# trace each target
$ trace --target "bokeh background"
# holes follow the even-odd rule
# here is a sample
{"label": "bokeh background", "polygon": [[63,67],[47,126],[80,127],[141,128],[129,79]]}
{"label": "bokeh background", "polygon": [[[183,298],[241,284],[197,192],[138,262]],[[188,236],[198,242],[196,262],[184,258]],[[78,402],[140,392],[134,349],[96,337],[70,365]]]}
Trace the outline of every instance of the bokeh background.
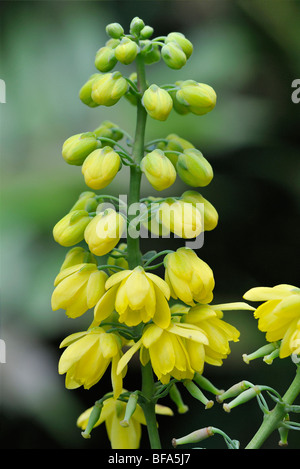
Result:
{"label": "bokeh background", "polygon": [[[172,115],[163,123],[148,119],[147,138],[151,139],[175,133],[193,142],[213,165],[215,176],[211,184],[201,192],[217,207],[220,219],[217,229],[205,235],[204,246],[198,254],[213,268],[216,281],[215,302],[240,301],[245,291],[254,286],[284,283],[299,285],[299,148],[299,106],[291,101],[291,82],[300,76],[300,18],[299,1],[259,0],[233,1],[217,0],[195,1],[148,1],[1,1],[1,51],[0,78],[6,82],[6,104],[0,104],[1,120],[1,306],[0,338],[6,343],[6,364],[0,363],[1,445],[5,449],[29,449],[110,448],[104,425],[94,431],[91,440],[83,440],[76,425],[77,416],[110,388],[109,375],[89,391],[66,391],[63,378],[57,374],[57,363],[60,356],[59,343],[67,335],[88,326],[86,317],[75,320],[67,319],[63,311],[51,311],[50,301],[54,279],[66,253],[65,249],[55,244],[52,237],[52,227],[68,211],[82,191],[87,190],[79,168],[68,166],[61,157],[61,146],[68,137],[79,132],[92,130],[108,118],[133,135],[135,124],[135,109],[128,101],[122,99],[115,107],[90,109],[83,105],[78,98],[79,89],[94,71],[94,55],[107,39],[104,26],[111,22],[120,22],[127,31],[132,17],[138,16],[154,27],[156,36],[175,31],[183,32],[194,44],[194,54],[181,71],[170,70],[163,62],[148,67],[148,80],[160,84],[189,78],[212,85],[219,96],[215,110],[204,117]],[[250,312],[226,313],[225,318],[241,330],[241,342],[232,345],[232,354],[220,369],[207,366],[204,374],[218,387],[226,388],[243,379],[274,387],[283,394],[294,375],[295,367],[291,360],[275,361],[271,367],[259,360],[246,366],[241,357],[265,343],[264,336],[257,329],[257,324]],[[209,411],[182,393],[191,410],[188,414],[158,418],[164,447],[171,448],[171,439],[207,425],[219,427],[245,446],[260,424],[262,417],[255,400],[227,414],[217,404]],[[143,240],[143,249],[179,247],[183,242],[176,240]],[[128,177],[120,174],[109,187],[109,194],[128,193]],[[132,365],[124,385],[132,391],[140,386],[138,366]],[[217,435],[204,445],[208,448],[225,449],[224,442]],[[189,188],[178,182],[165,193],[178,195]],[[294,431],[289,439],[289,449],[300,448],[299,435]],[[277,449],[279,435],[274,434],[263,447]],[[142,191],[144,196],[155,193],[145,182]],[[142,438],[142,447],[148,447],[145,429]],[[171,403],[166,399],[160,402],[174,407]]]}

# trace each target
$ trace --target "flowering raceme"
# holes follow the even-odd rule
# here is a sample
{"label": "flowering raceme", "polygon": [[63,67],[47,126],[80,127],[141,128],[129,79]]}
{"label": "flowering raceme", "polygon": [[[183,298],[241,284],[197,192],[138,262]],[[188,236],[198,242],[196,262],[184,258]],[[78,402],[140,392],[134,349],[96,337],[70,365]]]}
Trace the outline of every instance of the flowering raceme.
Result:
{"label": "flowering raceme", "polygon": [[170,322],[170,310],[168,302],[170,295],[170,291],[166,282],[156,275],[145,271],[139,266],[132,270],[125,270],[112,275],[106,282],[105,287],[107,291],[95,306],[94,315],[94,324],[98,324],[105,319],[115,310],[119,315],[119,321],[129,326],[135,326],[142,322],[147,322],[151,320],[163,328],[167,327]]}
{"label": "flowering raceme", "polygon": [[[108,333],[102,328],[98,327],[87,331],[72,334],[63,340],[59,347],[67,347],[61,356],[59,363],[59,374],[66,374],[66,388],[73,389],[83,386],[86,390],[90,388],[100,380],[110,364],[112,364],[111,376],[115,399],[121,394],[123,381],[122,374],[116,374],[117,365],[122,355],[121,347],[122,345],[120,338],[116,334]],[[124,373],[127,371],[123,369]]]}
{"label": "flowering raceme", "polygon": [[105,292],[105,283],[108,276],[104,271],[99,271],[94,263],[83,263],[71,266],[62,270],[57,276],[54,283],[55,289],[52,295],[51,302],[53,311],[60,309],[65,309],[67,317],[75,318],[80,316],[85,313],[88,309],[94,307],[100,298]]}
{"label": "flowering raceme", "polygon": [[271,287],[259,287],[253,288],[245,293],[244,298],[249,301],[260,301],[264,302],[256,309],[254,315],[258,320],[258,327],[261,331],[266,332],[266,340],[270,342],[281,341],[279,357],[284,358],[293,354],[300,354],[300,289],[294,286],[286,284],[282,284]]}

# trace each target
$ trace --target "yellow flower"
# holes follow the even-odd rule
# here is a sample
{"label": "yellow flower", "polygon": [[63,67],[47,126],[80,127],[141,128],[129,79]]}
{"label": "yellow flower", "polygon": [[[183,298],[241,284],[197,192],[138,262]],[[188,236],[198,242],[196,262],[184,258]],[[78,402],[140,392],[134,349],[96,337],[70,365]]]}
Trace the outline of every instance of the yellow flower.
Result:
{"label": "yellow flower", "polygon": [[213,205],[199,193],[191,190],[192,191],[187,191],[182,194],[182,200],[186,202],[192,203],[199,211],[202,215],[202,219],[204,220],[204,231],[210,231],[217,227],[219,215],[217,211]]}
{"label": "yellow flower", "polygon": [[245,299],[251,301],[264,301],[256,310],[254,315],[258,320],[258,327],[261,331],[266,332],[266,340],[272,342],[281,341],[279,357],[284,358],[293,354],[300,354],[300,289],[294,286],[286,284],[282,284],[272,287],[258,287],[250,289],[244,296]]}
{"label": "yellow flower", "polygon": [[91,221],[88,212],[84,210],[73,210],[66,215],[54,226],[53,230],[53,234],[54,240],[58,243],[63,246],[68,247],[72,246],[80,242],[84,239],[84,231],[85,229]]}
{"label": "yellow flower", "polygon": [[115,177],[118,172],[120,168],[121,162],[120,156],[109,146],[105,146],[104,148],[98,149],[89,154],[85,160],[82,166],[82,172],[84,176],[85,182],[90,188],[95,189],[101,189],[105,187],[110,184]]}
{"label": "yellow flower", "polygon": [[[94,385],[101,379],[110,364],[112,365],[111,370],[111,378],[115,399],[119,396],[122,390],[123,378],[124,374],[116,374],[117,365],[122,355],[121,347],[122,345],[120,338],[114,333],[106,333],[103,328],[97,328],[72,334],[62,341],[59,348],[67,347],[60,357],[58,369],[60,374],[66,374],[65,383],[67,389],[75,389],[82,386],[86,389],[90,389]],[[127,371],[123,369],[124,373]]]}
{"label": "yellow flower", "polygon": [[[125,415],[126,406],[126,402],[121,401],[113,398],[109,398],[104,401],[100,416],[93,428],[95,428],[105,422],[107,433],[110,440],[112,449],[138,449],[140,445],[141,433],[141,425],[146,425],[144,414],[139,404],[137,404],[136,408],[129,421],[127,426],[121,425]],[[85,430],[87,426],[89,418],[93,408],[89,408],[78,417],[77,426],[83,430]],[[155,409],[155,413],[163,415],[174,415],[170,408],[156,404]]]}
{"label": "yellow flower", "polygon": [[125,229],[125,221],[124,217],[113,209],[108,209],[95,216],[87,227],[84,233],[84,238],[88,245],[91,252],[96,255],[99,256],[105,255],[113,249],[119,241]]}
{"label": "yellow flower", "polygon": [[167,91],[159,87],[155,84],[153,84],[143,93],[142,103],[146,110],[149,115],[156,120],[165,121],[169,115],[171,111],[173,106],[173,102],[171,97]]}
{"label": "yellow flower", "polygon": [[200,259],[192,249],[182,247],[173,253],[167,254],[164,259],[165,271],[165,279],[170,288],[171,296],[175,299],[179,298],[185,303],[192,306],[197,302],[202,303],[210,303],[213,298],[213,291],[215,283],[212,269],[204,261]]}
{"label": "yellow flower", "polygon": [[52,294],[51,303],[53,311],[60,309],[66,310],[66,314],[68,317],[75,318],[80,316],[86,312],[89,309],[95,306],[98,301],[105,292],[105,283],[108,275],[102,271],[98,271],[97,266],[93,263],[83,263],[71,266],[60,271],[55,280],[54,284],[56,288]]}
{"label": "yellow flower", "polygon": [[192,204],[179,200],[168,199],[161,203],[157,212],[157,221],[167,230],[182,238],[187,239],[195,238],[203,231],[203,227],[201,213]]}
{"label": "yellow flower", "polygon": [[[240,310],[244,309],[249,310],[253,310],[253,308],[245,303],[242,302],[232,303],[217,305],[197,305],[191,308],[188,313],[182,316],[182,322],[194,325],[202,329],[208,338],[208,344],[204,344],[205,362],[211,365],[217,366],[221,366],[223,362],[231,352],[229,345],[229,341],[238,342],[240,334],[236,328],[223,320],[223,310]],[[187,347],[189,354],[193,356],[192,352],[193,344],[189,343]]]}
{"label": "yellow flower", "polygon": [[138,266],[133,270],[127,270],[119,272],[111,276],[106,282],[105,286],[107,291],[94,308],[94,324],[98,324],[105,319],[115,310],[119,315],[119,322],[124,323],[129,326],[135,326],[143,322],[147,322],[150,320],[164,328],[168,326],[170,322],[170,309],[168,303],[170,292],[167,283],[155,274],[145,272],[142,267]]}
{"label": "yellow flower", "polygon": [[168,328],[164,329],[154,324],[146,326],[141,339],[134,344],[123,356],[119,362],[117,369],[117,373],[121,373],[134,354],[140,349],[140,360],[144,366],[150,359],[153,370],[157,377],[163,384],[167,384],[172,376],[177,380],[188,379],[192,379],[196,371],[202,374],[204,363],[204,345],[209,343],[205,332],[198,327],[194,325],[172,321]]}
{"label": "yellow flower", "polygon": [[147,180],[149,181],[153,188],[159,191],[163,190],[171,186],[175,182],[176,178],[176,172],[174,166],[161,150],[157,149],[149,153],[142,159],[140,167],[143,173],[145,173]]}

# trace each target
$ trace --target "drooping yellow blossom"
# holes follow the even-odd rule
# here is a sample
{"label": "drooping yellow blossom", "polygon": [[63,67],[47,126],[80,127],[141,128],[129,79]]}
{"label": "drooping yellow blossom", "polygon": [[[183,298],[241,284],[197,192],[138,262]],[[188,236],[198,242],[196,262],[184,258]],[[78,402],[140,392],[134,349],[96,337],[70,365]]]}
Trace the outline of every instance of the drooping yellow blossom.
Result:
{"label": "drooping yellow blossom", "polygon": [[165,189],[171,186],[175,182],[176,178],[176,172],[174,166],[161,150],[157,149],[147,154],[142,160],[140,166],[142,171],[154,189],[160,191]]}
{"label": "drooping yellow blossom", "polygon": [[253,288],[245,293],[244,298],[249,301],[260,301],[264,302],[256,309],[254,315],[258,320],[258,327],[262,332],[266,332],[266,340],[272,342],[281,341],[279,357],[284,358],[293,354],[300,354],[300,289],[292,285],[284,284],[280,284],[273,287],[259,287]]}
{"label": "drooping yellow blossom", "polygon": [[91,252],[96,255],[99,256],[105,255],[113,249],[119,241],[125,229],[125,221],[124,217],[113,209],[110,208],[100,213],[94,217],[87,227],[84,233],[84,238],[88,245]]}
{"label": "drooping yellow blossom", "polygon": [[89,154],[85,160],[82,166],[82,173],[84,176],[85,182],[87,186],[93,189],[101,189],[105,187],[110,184],[115,177],[118,172],[120,168],[121,162],[120,156],[109,146],[105,146],[104,148],[98,149]]}
{"label": "drooping yellow blossom", "polygon": [[164,257],[165,273],[165,279],[170,288],[171,296],[175,299],[179,298],[185,303],[192,306],[197,302],[206,304],[211,302],[213,298],[213,291],[215,284],[213,272],[211,268],[202,260],[201,260],[193,250],[185,247],[181,247],[175,252],[168,254]]}
{"label": "drooping yellow blossom", "polygon": [[162,225],[164,229],[169,231],[182,238],[189,239],[197,237],[203,230],[203,226],[201,214],[191,203],[184,202],[183,200],[166,199],[163,203],[160,204],[156,217],[158,222]]}
{"label": "drooping yellow blossom", "polygon": [[94,385],[101,379],[110,364],[111,364],[111,378],[115,399],[119,396],[122,390],[123,379],[126,369],[123,369],[124,373],[117,375],[116,371],[118,363],[122,355],[122,344],[120,339],[115,333],[106,333],[103,328],[98,327],[85,331],[72,334],[63,340],[59,347],[67,347],[60,357],[58,369],[60,375],[66,373],[65,384],[67,389],[75,389],[82,386],[86,389],[90,389]]}
{"label": "drooping yellow blossom", "polygon": [[105,319],[115,310],[119,315],[119,322],[124,323],[129,326],[135,326],[143,322],[147,322],[152,319],[154,323],[159,325],[163,328],[168,327],[170,320],[170,310],[168,302],[170,295],[170,291],[166,282],[156,275],[145,271],[142,267],[138,266],[133,270],[126,270],[113,274],[106,282],[105,286],[107,291],[99,301],[95,307],[94,312],[94,324],[98,324]]}
{"label": "drooping yellow blossom", "polygon": [[[109,398],[104,401],[100,416],[93,428],[95,428],[105,422],[107,432],[111,445],[112,449],[138,449],[140,445],[141,433],[141,425],[146,425],[144,414],[139,404],[138,403],[135,410],[129,421],[127,426],[121,425],[125,415],[126,406],[126,402],[121,401],[113,398]],[[89,408],[78,417],[77,426],[83,430],[86,429],[92,408]],[[155,413],[163,415],[173,415],[172,409],[157,404],[155,407]]]}
{"label": "drooping yellow blossom", "polygon": [[168,328],[163,329],[155,324],[151,324],[146,326],[141,339],[134,344],[123,356],[118,364],[117,373],[121,373],[134,354],[140,349],[140,360],[144,366],[150,359],[153,370],[157,377],[163,384],[167,384],[172,376],[177,380],[187,379],[192,379],[195,372],[202,373],[204,365],[205,354],[204,349],[205,344],[208,345],[208,339],[204,331],[198,327],[194,325],[172,321]]}
{"label": "drooping yellow blossom", "polygon": [[[184,323],[192,324],[202,329],[208,338],[208,343],[204,345],[205,358],[205,362],[211,365],[217,366],[221,366],[223,362],[231,352],[229,345],[229,341],[238,342],[240,334],[236,328],[222,319],[224,310],[253,310],[253,308],[245,303],[241,302],[235,302],[237,303],[232,303],[216,305],[197,305],[191,308],[190,309],[187,314],[183,315],[181,319]],[[187,345],[188,352],[192,358],[193,356],[192,350],[194,345],[191,341]]]}
{"label": "drooping yellow blossom", "polygon": [[55,279],[54,286],[56,287],[52,295],[51,302],[53,311],[60,309],[66,310],[66,314],[68,317],[75,318],[80,316],[85,313],[88,309],[93,308],[105,292],[105,283],[108,276],[104,271],[99,271],[94,263],[81,263],[62,269]]}

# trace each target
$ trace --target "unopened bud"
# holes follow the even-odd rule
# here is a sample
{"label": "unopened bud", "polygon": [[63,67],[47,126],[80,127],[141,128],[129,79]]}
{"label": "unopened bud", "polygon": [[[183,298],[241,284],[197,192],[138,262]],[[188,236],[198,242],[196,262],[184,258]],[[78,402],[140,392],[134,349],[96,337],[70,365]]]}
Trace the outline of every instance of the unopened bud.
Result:
{"label": "unopened bud", "polygon": [[[93,131],[93,132],[96,136],[101,138],[102,137],[111,139],[117,141],[123,138],[124,134],[122,130],[118,126],[118,125],[107,120],[102,122],[100,126]],[[109,142],[104,142],[104,145],[111,146]]]}
{"label": "unopened bud", "polygon": [[90,107],[93,108],[99,106],[92,98],[91,96],[92,92],[92,87],[96,79],[97,80],[101,75],[97,73],[91,76],[88,81],[84,84],[80,90],[79,95],[80,100],[85,104]]}
{"label": "unopened bud", "polygon": [[128,84],[127,82],[120,72],[114,72],[112,73],[107,73],[97,78],[93,83],[92,88],[92,92],[91,96],[94,102],[100,105],[109,106],[116,104],[119,100],[126,92],[128,88]]}
{"label": "unopened bud", "polygon": [[[86,191],[82,193],[81,193],[78,199],[74,205],[72,207],[70,211],[79,210],[86,210],[87,212],[96,210],[98,203],[96,199],[94,197],[97,195],[93,192]],[[92,208],[95,210],[90,210]]]}
{"label": "unopened bud", "polygon": [[175,134],[169,134],[166,138],[167,142],[162,142],[158,144],[158,148],[162,149],[165,153],[168,158],[170,159],[175,167],[178,159],[179,153],[184,151],[186,149],[194,148],[193,144]]}
{"label": "unopened bud", "polygon": [[196,187],[203,187],[208,185],[211,181],[213,177],[213,171],[212,167],[209,162],[205,159],[203,155],[199,150],[195,149],[189,149],[184,151],[181,155],[179,155],[176,167],[178,174],[182,181],[191,186]]}
{"label": "unopened bud", "polygon": [[168,118],[173,106],[173,102],[168,92],[154,84],[152,84],[144,93],[142,100],[142,104],[143,104],[148,114],[153,118],[157,120],[164,121]]}
{"label": "unopened bud", "polygon": [[135,36],[139,36],[141,31],[144,29],[145,25],[144,21],[138,17],[134,17],[130,24],[130,33],[134,35]]}
{"label": "unopened bud", "polygon": [[196,207],[197,207],[201,214],[204,221],[204,230],[209,231],[213,230],[217,226],[219,217],[217,211],[213,205],[206,199],[202,195],[195,191],[187,191],[182,194],[182,198],[184,201],[192,203]]}
{"label": "unopened bud", "polygon": [[82,168],[82,172],[84,176],[85,182],[89,187],[96,190],[101,189],[105,187],[110,184],[118,172],[120,168],[121,162],[120,156],[109,146],[105,146],[104,148],[98,149],[92,152],[86,159],[83,164]]}
{"label": "unopened bud", "polygon": [[76,244],[82,241],[84,237],[84,232],[91,220],[88,213],[84,210],[76,210],[69,213],[64,217],[54,226],[53,231],[53,235],[56,242],[63,246],[68,247]]}
{"label": "unopened bud", "polygon": [[64,143],[62,149],[62,155],[65,161],[69,164],[78,166],[82,165],[87,156],[99,146],[97,139],[95,134],[89,132],[85,133],[77,134],[68,138]]}
{"label": "unopened bud", "polygon": [[86,263],[91,264],[97,264],[97,262],[95,258],[90,252],[79,246],[76,246],[68,251],[65,257],[63,264],[61,265],[60,272],[66,269],[75,265]]}
{"label": "unopened bud", "polygon": [[187,444],[192,444],[197,443],[206,439],[214,435],[214,433],[212,427],[207,427],[200,429],[193,432],[180,438],[173,438],[172,441],[172,445],[175,449],[178,445]]}
{"label": "unopened bud", "polygon": [[118,23],[111,23],[106,26],[106,31],[107,35],[111,37],[111,38],[118,39],[124,34],[124,30],[122,26]]}
{"label": "unopened bud", "polygon": [[165,44],[169,44],[171,42],[177,42],[185,54],[187,59],[190,57],[193,51],[193,46],[191,42],[181,33],[177,32],[173,32],[168,34],[165,40]]}
{"label": "unopened bud", "polygon": [[124,37],[121,41],[119,45],[114,49],[114,53],[117,60],[123,64],[128,65],[132,63],[135,59],[138,53],[139,49],[138,45],[133,41],[130,38]]}
{"label": "unopened bud", "polygon": [[188,107],[189,111],[197,115],[201,115],[205,114],[209,112],[215,107],[216,103],[216,94],[214,90],[211,86],[193,81],[194,80],[188,80],[180,83],[180,89],[176,93],[176,97],[179,102],[183,105]]}
{"label": "unopened bud", "polygon": [[159,48],[157,44],[152,44],[151,41],[146,40],[140,42],[141,46],[141,55],[143,56],[144,62],[145,64],[150,65],[155,63],[159,61],[161,57],[161,54]]}
{"label": "unopened bud", "polygon": [[154,150],[146,155],[142,160],[140,166],[143,173],[145,173],[146,177],[150,183],[156,190],[160,191],[165,189],[171,186],[175,182],[176,178],[176,172],[174,167],[170,160],[167,158],[161,150]]}
{"label": "unopened bud", "polygon": [[147,25],[140,31],[140,37],[143,39],[149,39],[152,35],[154,31],[152,27]]}
{"label": "unopened bud", "polygon": [[114,49],[106,46],[99,49],[96,54],[95,61],[95,65],[96,67],[99,71],[104,73],[109,71],[113,69],[117,62],[117,58],[115,56]]}
{"label": "unopened bud", "polygon": [[168,67],[172,68],[173,69],[181,69],[186,63],[187,58],[180,45],[175,42],[168,42],[170,43],[164,45],[161,50],[161,54],[162,58]]}

